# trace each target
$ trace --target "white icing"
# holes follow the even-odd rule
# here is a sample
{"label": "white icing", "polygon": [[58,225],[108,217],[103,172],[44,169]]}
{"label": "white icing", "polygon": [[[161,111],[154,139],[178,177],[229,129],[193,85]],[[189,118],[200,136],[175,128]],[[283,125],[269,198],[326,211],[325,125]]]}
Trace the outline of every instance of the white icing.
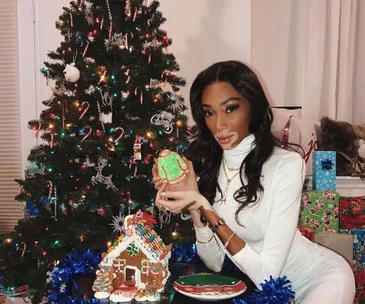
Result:
{"label": "white icing", "polygon": [[144,297],[135,298],[135,299],[137,302],[148,301],[156,301],[160,300],[161,296],[160,294],[156,293],[149,295],[142,296]]}
{"label": "white icing", "polygon": [[95,292],[94,297],[97,299],[107,299],[110,295],[110,293],[106,292]]}

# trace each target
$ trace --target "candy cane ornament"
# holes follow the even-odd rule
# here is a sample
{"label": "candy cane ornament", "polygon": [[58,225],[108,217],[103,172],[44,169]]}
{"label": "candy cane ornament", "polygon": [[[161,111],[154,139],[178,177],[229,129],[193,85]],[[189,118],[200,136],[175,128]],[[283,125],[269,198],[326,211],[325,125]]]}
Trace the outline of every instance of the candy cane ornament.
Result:
{"label": "candy cane ornament", "polygon": [[88,138],[92,132],[92,128],[89,126],[85,126],[83,129],[84,132],[86,129],[89,129],[88,133],[82,138],[81,142],[82,142]]}
{"label": "candy cane ornament", "polygon": [[85,56],[87,51],[90,43],[89,40],[87,40],[85,49],[84,50],[82,55],[83,55],[84,58]]}
{"label": "candy cane ornament", "polygon": [[114,129],[114,132],[120,130],[121,130],[121,134],[114,140],[114,143],[118,142],[122,137],[124,134],[124,129],[121,127],[116,127],[118,128]]}
{"label": "candy cane ornament", "polygon": [[127,78],[126,83],[129,83],[130,79],[130,75],[129,74],[130,70],[128,69],[124,74],[129,77]]}
{"label": "candy cane ornament", "polygon": [[54,136],[52,132],[50,136],[51,136],[51,139],[49,143],[50,148],[52,149],[54,144]]}
{"label": "candy cane ornament", "polygon": [[38,126],[35,133],[35,137],[39,138],[38,137],[39,133],[41,129],[41,124],[42,123],[38,122]]}
{"label": "candy cane ornament", "polygon": [[87,102],[83,102],[81,105],[80,109],[78,110],[80,111],[82,110],[84,105],[86,105],[86,107],[83,111],[79,118],[79,119],[83,119],[82,118],[86,113],[88,110],[90,106],[91,105]]}
{"label": "candy cane ornament", "polygon": [[49,186],[49,192],[48,197],[50,201],[52,195],[53,189],[53,185],[52,181],[49,181],[47,182]]}

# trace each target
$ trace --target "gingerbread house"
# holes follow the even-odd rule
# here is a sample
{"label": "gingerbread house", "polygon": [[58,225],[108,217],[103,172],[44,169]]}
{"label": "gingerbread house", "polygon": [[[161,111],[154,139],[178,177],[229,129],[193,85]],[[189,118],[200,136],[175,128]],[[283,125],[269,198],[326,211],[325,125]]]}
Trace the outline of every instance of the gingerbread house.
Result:
{"label": "gingerbread house", "polygon": [[168,261],[171,255],[171,249],[172,245],[166,246],[158,234],[154,231],[153,226],[156,223],[154,217],[146,213],[139,211],[134,215],[127,216],[124,223],[125,233],[120,236],[117,242],[110,246],[107,253],[103,254],[103,258],[96,273],[97,277],[94,283],[93,288],[95,298],[100,299],[108,299],[114,302],[123,302],[135,299],[138,301],[153,301],[158,300],[166,282],[170,275],[168,267]]}

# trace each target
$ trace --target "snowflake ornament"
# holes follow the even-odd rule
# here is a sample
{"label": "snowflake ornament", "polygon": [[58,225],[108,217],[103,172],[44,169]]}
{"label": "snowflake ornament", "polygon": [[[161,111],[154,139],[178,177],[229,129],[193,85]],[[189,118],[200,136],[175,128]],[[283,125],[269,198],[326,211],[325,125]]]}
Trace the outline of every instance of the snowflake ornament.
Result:
{"label": "snowflake ornament", "polygon": [[181,101],[181,97],[175,94],[169,93],[167,94],[171,102],[172,103],[168,105],[167,108],[169,110],[176,114],[177,112],[181,112],[183,109],[185,105],[185,103],[182,99]]}
{"label": "snowflake ornament", "polygon": [[124,218],[121,214],[121,212],[120,211],[118,216],[112,216],[113,220],[111,224],[108,225],[110,225],[114,228],[113,231],[114,232],[119,232],[117,233],[121,234],[125,231],[124,222]]}

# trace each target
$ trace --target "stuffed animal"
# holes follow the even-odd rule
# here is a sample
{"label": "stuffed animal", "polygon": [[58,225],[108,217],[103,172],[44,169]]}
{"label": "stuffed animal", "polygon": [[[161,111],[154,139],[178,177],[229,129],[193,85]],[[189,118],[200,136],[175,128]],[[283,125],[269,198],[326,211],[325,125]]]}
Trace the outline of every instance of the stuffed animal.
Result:
{"label": "stuffed animal", "polygon": [[358,156],[359,160],[361,163],[365,163],[365,140],[361,139],[360,138],[359,143]]}
{"label": "stuffed animal", "polygon": [[321,133],[319,145],[319,150],[328,151],[336,151],[336,176],[351,176],[353,173],[353,160],[357,159],[359,146],[358,143],[360,139],[365,139],[365,124],[352,124],[342,121],[337,121],[327,117],[323,117],[321,120]]}
{"label": "stuffed animal", "polygon": [[352,166],[353,172],[352,170],[352,175],[355,176],[365,176],[365,140],[361,139],[360,138],[359,143],[358,154],[356,158],[353,159]]}

